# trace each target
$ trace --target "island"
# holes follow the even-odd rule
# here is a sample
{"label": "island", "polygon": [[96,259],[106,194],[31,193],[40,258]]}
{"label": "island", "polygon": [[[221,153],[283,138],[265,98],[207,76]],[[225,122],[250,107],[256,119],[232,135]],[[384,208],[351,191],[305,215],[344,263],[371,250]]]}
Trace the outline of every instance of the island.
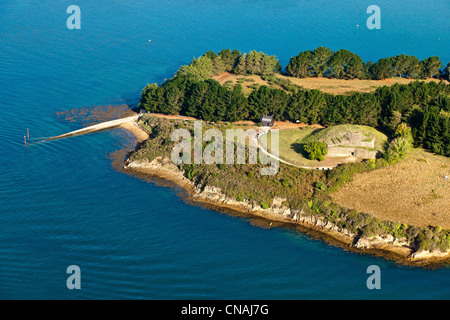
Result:
{"label": "island", "polygon": [[[365,62],[357,55],[346,50],[334,51],[321,47],[293,57],[283,71],[277,57],[254,51],[248,53],[227,49],[217,54],[211,50],[178,70],[174,77],[159,84],[148,84],[141,92],[139,121],[128,128],[140,136],[140,142],[125,160],[124,170],[175,182],[187,191],[187,199],[221,210],[262,218],[268,227],[289,225],[329,242],[353,251],[379,255],[403,264],[418,266],[434,266],[450,262],[450,138],[449,129],[450,107],[449,65],[443,69],[438,57],[424,59],[403,55],[382,59],[375,63]],[[271,174],[264,170],[270,167],[276,169]],[[244,133],[239,137],[230,133]]]}

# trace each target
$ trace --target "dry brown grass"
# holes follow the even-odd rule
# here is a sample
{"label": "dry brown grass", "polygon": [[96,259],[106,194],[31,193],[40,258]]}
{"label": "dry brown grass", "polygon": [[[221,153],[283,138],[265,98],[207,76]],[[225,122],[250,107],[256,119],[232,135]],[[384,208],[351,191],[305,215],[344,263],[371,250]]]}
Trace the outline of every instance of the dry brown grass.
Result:
{"label": "dry brown grass", "polygon": [[[375,91],[379,87],[387,85],[387,87],[396,83],[403,84],[407,84],[415,80],[414,79],[396,78],[381,80],[363,80],[355,79],[351,80],[335,79],[330,79],[321,77],[303,78],[288,77],[277,74],[276,77],[289,79],[294,84],[301,86],[306,89],[317,89],[324,92],[334,94],[350,94],[354,92],[366,93]],[[256,75],[249,75],[245,76],[228,73],[224,73],[214,77],[212,77],[222,85],[227,81],[231,81],[233,85],[237,85],[237,78],[253,79],[253,82],[245,81],[242,84],[244,93],[248,95],[253,90],[251,87],[254,83],[261,85],[269,85],[267,81],[261,79],[261,77]],[[440,82],[437,80],[432,78],[420,81],[430,82],[431,81]],[[274,87],[281,88],[278,86],[271,86]]]}
{"label": "dry brown grass", "polygon": [[332,195],[333,200],[343,207],[355,209],[362,212],[370,213],[379,218],[411,225],[425,227],[431,225],[439,225],[446,229],[450,229],[450,180],[446,181],[444,176],[450,174],[450,159],[443,156],[437,156],[420,149],[414,149],[405,159],[398,163],[384,168],[355,175],[352,182],[348,183]]}
{"label": "dry brown grass", "polygon": [[[381,80],[364,80],[354,79],[350,80],[336,79],[330,79],[321,77],[307,78],[302,78],[286,77],[278,74],[277,77],[290,79],[292,83],[301,86],[306,89],[317,89],[324,92],[334,94],[350,94],[354,92],[366,93],[375,91],[379,87],[387,85],[387,87],[396,83],[403,84],[408,84],[416,80],[412,79],[396,78]],[[428,82],[432,81],[439,82],[438,80],[432,78],[420,81]]]}
{"label": "dry brown grass", "polygon": [[[227,81],[231,81],[233,86],[234,86],[238,83],[238,79],[245,79],[248,81],[243,81],[241,84],[243,88],[243,92],[245,95],[249,95],[253,90],[252,85],[256,84],[261,85],[265,85],[269,86],[268,82],[262,79],[261,78],[260,76],[256,75],[247,75],[245,76],[241,75],[237,75],[226,72],[224,73],[213,77],[213,79],[217,81],[222,85],[224,85]],[[272,86],[270,87],[275,87],[280,88],[279,86]]]}

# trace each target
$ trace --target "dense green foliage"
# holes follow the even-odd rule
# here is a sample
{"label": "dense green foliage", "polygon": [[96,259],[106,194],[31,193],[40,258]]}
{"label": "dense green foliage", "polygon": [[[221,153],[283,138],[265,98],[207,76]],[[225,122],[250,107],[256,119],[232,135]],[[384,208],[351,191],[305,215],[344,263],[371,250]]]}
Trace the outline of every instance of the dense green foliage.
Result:
{"label": "dense green foliage", "polygon": [[[370,61],[365,63],[358,55],[344,49],[334,52],[325,47],[319,47],[312,51],[303,51],[296,56],[291,58],[289,63],[286,67],[286,75],[300,78],[325,76],[325,77],[341,79],[374,79],[379,80],[394,77],[403,77],[416,79],[430,77],[441,76],[442,63],[437,56],[427,58],[421,61],[416,56],[409,56],[404,54],[392,57],[381,59],[374,64]],[[444,68],[443,74],[445,77],[446,72]]]}
{"label": "dense green foliage", "polygon": [[443,75],[444,79],[450,80],[450,61],[445,68],[443,70],[442,77]]}
{"label": "dense green foliage", "polygon": [[380,87],[373,93],[354,93],[350,95],[335,95],[324,93],[318,90],[306,90],[295,87],[292,92],[262,86],[252,91],[248,98],[243,94],[241,84],[230,89],[211,79],[200,80],[187,74],[177,76],[159,86],[152,84],[145,87],[142,92],[140,106],[148,112],[186,115],[209,121],[227,121],[250,120],[259,121],[262,115],[274,115],[276,120],[328,125],[347,124],[371,125],[393,136],[398,124],[405,122],[411,127],[415,147],[421,146],[438,154],[450,156],[450,136],[449,129],[450,107],[450,86],[442,83],[414,81],[407,85],[398,84]]}
{"label": "dense green foliage", "polygon": [[386,150],[385,149],[384,157],[387,161],[387,162],[391,164],[396,162],[405,157],[407,153],[411,148],[413,144],[413,136],[412,138],[411,128],[406,125],[406,123],[402,123],[398,125],[394,135],[394,139],[389,143]]}
{"label": "dense green foliage", "polygon": [[[450,86],[442,83],[416,81],[406,85],[396,85],[379,87],[374,93],[354,93],[350,95],[335,95],[324,93],[318,90],[305,90],[292,84],[287,80],[279,80],[273,75],[281,69],[279,62],[276,57],[253,51],[247,54],[235,50],[225,49],[216,54],[212,51],[206,52],[203,56],[180,68],[175,76],[161,85],[149,84],[142,91],[140,107],[149,112],[186,115],[209,121],[229,121],[248,120],[259,121],[262,115],[274,115],[276,120],[328,125],[334,125],[346,123],[373,126],[392,136],[399,123],[404,122],[411,127],[415,147],[420,146],[438,154],[450,156],[450,137],[449,128],[450,106]],[[442,65],[437,56],[420,61],[415,57],[404,55],[382,59],[373,65],[370,61],[365,64],[360,57],[346,50],[334,52],[327,48],[321,47],[311,51],[304,51],[292,59],[286,69],[286,73],[294,77],[324,76],[347,79],[360,78],[370,78],[381,79],[394,76],[403,76],[413,78],[436,76],[440,73],[439,69]],[[248,97],[244,95],[242,87],[239,83],[235,86],[222,86],[210,77],[225,71],[244,75],[251,74],[260,75],[270,83],[275,83],[284,89],[270,88],[266,86],[256,86]],[[443,71],[443,77],[448,77],[449,64]]]}
{"label": "dense green foliage", "polygon": [[[420,61],[417,57],[403,54],[378,60],[376,63],[369,61],[365,63],[360,56],[347,50],[342,49],[335,52],[325,47],[320,47],[311,51],[306,50],[291,58],[285,69],[285,75],[301,78],[321,76],[340,79],[372,79],[379,80],[394,77],[402,77],[416,79],[441,76],[447,80],[449,76],[449,64],[442,70],[443,65],[438,56],[426,58]],[[209,51],[198,58],[194,58],[190,64],[182,67],[178,70],[177,75],[189,75],[194,77],[198,80],[205,80],[212,76],[227,72],[242,75],[269,75],[281,72],[282,68],[278,59],[274,56],[270,56],[262,52],[252,51],[247,54],[236,50],[224,49],[217,54],[213,51]]]}
{"label": "dense green foliage", "polygon": [[249,53],[242,53],[236,50],[224,49],[217,54],[213,51],[209,51],[199,58],[194,58],[190,64],[186,66],[182,66],[177,72],[177,76],[187,75],[197,80],[206,80],[212,76],[220,74],[224,72],[230,72],[241,75],[247,75],[251,74],[260,75],[270,75],[280,71],[281,69],[281,64],[275,56],[270,56],[261,52],[252,51]]}
{"label": "dense green foliage", "polygon": [[304,149],[308,154],[309,159],[323,161],[324,157],[327,153],[327,144],[321,141],[310,141],[304,145]]}

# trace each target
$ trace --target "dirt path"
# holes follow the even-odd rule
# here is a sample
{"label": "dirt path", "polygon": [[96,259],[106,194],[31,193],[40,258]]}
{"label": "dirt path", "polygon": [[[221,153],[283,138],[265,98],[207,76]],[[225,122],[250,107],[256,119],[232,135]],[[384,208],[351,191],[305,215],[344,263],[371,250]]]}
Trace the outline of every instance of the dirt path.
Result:
{"label": "dirt path", "polygon": [[329,170],[334,168],[336,166],[322,166],[318,167],[306,166],[302,166],[291,163],[281,159],[277,156],[270,153],[265,149],[263,148],[259,142],[259,138],[263,135],[268,133],[271,129],[272,128],[266,128],[262,127],[264,128],[260,128],[260,132],[258,134],[249,136],[249,139],[253,139],[254,142],[263,153],[268,156],[278,161],[294,167],[306,169],[311,170],[317,169],[320,170]]}
{"label": "dirt path", "polygon": [[179,115],[168,115],[156,113],[145,113],[145,115],[156,116],[156,117],[172,119],[189,120],[193,120],[202,121],[202,120],[191,117]]}
{"label": "dirt path", "polygon": [[[286,161],[273,154],[270,153],[259,144],[259,137],[268,132],[272,129],[279,129],[279,130],[305,127],[310,125],[302,123],[292,123],[288,122],[276,121],[272,127],[268,128],[261,127],[257,127],[256,123],[249,121],[239,121],[232,124],[239,125],[243,125],[250,126],[253,124],[255,125],[255,129],[259,129],[259,133],[255,135],[249,135],[249,139],[253,139],[253,143],[266,155],[278,161],[288,165],[300,168],[311,170],[317,169],[320,170],[328,170],[332,169],[338,165],[339,163],[331,165],[311,166],[303,166],[294,164]],[[168,115],[153,113],[147,113],[147,115],[154,116],[162,118],[174,119],[189,120],[194,120],[201,121],[201,120],[191,117],[176,115]],[[323,128],[323,126],[319,125],[312,125],[312,127]]]}

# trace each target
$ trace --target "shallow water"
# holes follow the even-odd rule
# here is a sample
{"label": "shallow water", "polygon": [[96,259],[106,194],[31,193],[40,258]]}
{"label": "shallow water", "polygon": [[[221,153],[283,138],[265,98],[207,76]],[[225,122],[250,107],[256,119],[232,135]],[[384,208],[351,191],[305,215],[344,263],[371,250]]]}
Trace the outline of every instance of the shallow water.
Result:
{"label": "shallow water", "polygon": [[[448,268],[431,271],[400,266],[386,260],[352,253],[323,243],[291,229],[257,227],[249,220],[186,204],[175,189],[147,182],[115,170],[111,154],[130,146],[134,138],[122,128],[24,147],[23,137],[28,127],[32,140],[62,134],[86,125],[81,118],[70,121],[59,116],[74,109],[91,109],[105,105],[137,104],[141,88],[148,82],[160,82],[172,76],[179,66],[211,49],[236,48],[242,51],[257,50],[278,56],[284,66],[298,52],[324,45],[334,50],[345,48],[358,54],[366,61],[403,53],[412,54],[420,58],[437,55],[444,61],[450,61],[448,46],[450,26],[446,13],[450,9],[448,1],[433,1],[424,6],[421,1],[400,1],[382,5],[382,30],[370,31],[365,27],[367,1],[228,1],[224,4],[208,0],[173,1],[110,1],[106,4],[83,0],[77,1],[82,13],[82,30],[67,30],[66,25],[68,1],[38,3],[22,1],[0,1],[0,150],[4,156],[0,158],[0,299],[80,299],[131,298],[164,299],[355,299],[413,299],[450,298],[450,274]],[[367,290],[367,266],[380,265],[382,278],[382,290]],[[66,269],[70,264],[81,267],[82,290],[68,290]]]}

